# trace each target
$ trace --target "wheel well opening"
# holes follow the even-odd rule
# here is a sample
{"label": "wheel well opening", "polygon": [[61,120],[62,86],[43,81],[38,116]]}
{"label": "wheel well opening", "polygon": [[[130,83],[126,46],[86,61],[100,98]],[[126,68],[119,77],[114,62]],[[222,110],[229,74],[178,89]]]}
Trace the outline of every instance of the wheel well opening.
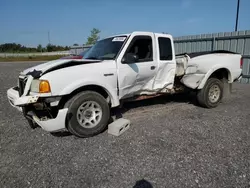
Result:
{"label": "wheel well opening", "polygon": [[229,79],[230,74],[229,76],[229,71],[227,69],[223,68],[221,69],[219,69],[214,72],[210,77],[211,78],[215,78],[219,79],[223,81],[223,80],[228,81],[229,81],[230,77]]}
{"label": "wheel well opening", "polygon": [[86,91],[94,91],[100,94],[106,99],[108,103],[111,103],[111,100],[109,95],[105,89],[100,86],[94,85],[87,85],[89,86],[84,86],[77,89],[72,92],[68,95],[64,96],[60,101],[60,105],[59,103],[60,108],[63,108],[64,104],[71,98],[75,95],[79,93],[79,92]]}
{"label": "wheel well opening", "polygon": [[87,85],[89,86],[84,86],[77,89],[73,91],[70,95],[74,95],[80,92],[85,91],[94,91],[102,95],[105,99],[109,97],[108,93],[105,91],[105,89],[100,86],[94,85]]}

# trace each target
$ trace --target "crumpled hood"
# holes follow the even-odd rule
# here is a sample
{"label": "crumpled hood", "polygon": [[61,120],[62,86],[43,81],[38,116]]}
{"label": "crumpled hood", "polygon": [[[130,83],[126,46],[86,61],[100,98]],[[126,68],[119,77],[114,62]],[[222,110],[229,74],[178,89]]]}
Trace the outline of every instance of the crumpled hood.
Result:
{"label": "crumpled hood", "polygon": [[30,73],[35,71],[40,73],[41,74],[55,68],[63,65],[64,66],[69,65],[67,66],[71,66],[71,64],[78,64],[76,65],[82,64],[86,64],[99,62],[102,60],[98,60],[82,59],[57,59],[59,60],[55,60],[40,64],[36,66],[29,68],[25,70],[20,73],[21,75],[25,75],[30,74]]}

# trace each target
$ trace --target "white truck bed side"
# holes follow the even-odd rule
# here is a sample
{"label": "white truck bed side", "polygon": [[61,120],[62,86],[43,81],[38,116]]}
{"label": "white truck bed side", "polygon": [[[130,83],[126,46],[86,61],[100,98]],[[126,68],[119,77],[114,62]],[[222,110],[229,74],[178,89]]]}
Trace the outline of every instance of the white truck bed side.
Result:
{"label": "white truck bed side", "polygon": [[176,71],[176,76],[183,76],[181,80],[182,83],[186,86],[193,89],[199,88],[198,89],[204,88],[203,87],[209,77],[217,70],[222,69],[226,69],[228,73],[228,83],[231,83],[241,75],[242,68],[241,70],[240,65],[241,54],[228,53],[211,53],[209,54],[199,55],[192,57],[192,55],[185,54],[177,56],[176,57],[176,62],[177,66]]}

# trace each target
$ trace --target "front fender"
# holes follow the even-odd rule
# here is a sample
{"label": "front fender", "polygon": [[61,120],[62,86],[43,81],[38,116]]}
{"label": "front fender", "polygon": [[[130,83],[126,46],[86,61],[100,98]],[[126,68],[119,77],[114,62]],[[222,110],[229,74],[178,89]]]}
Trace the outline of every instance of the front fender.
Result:
{"label": "front fender", "polygon": [[117,93],[117,89],[112,87],[105,83],[103,83],[100,81],[94,81],[78,80],[79,81],[75,81],[71,84],[66,87],[61,91],[59,95],[66,95],[71,93],[77,89],[86,86],[93,85],[101,87],[107,92],[111,100],[112,107],[120,106],[118,105],[120,104],[119,99]]}
{"label": "front fender", "polygon": [[228,74],[229,82],[230,83],[231,83],[233,82],[232,77],[230,71],[226,68],[220,65],[217,65],[213,67],[207,72],[202,80],[198,86],[197,89],[202,89],[211,75],[216,71],[220,69],[225,69],[227,70],[229,75]]}

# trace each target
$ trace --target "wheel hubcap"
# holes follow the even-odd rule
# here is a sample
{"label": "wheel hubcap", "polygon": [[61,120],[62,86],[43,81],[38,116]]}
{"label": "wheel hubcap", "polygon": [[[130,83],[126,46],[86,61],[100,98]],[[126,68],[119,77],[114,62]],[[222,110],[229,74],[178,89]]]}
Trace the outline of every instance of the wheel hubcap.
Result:
{"label": "wheel hubcap", "polygon": [[77,111],[77,118],[78,122],[82,127],[87,128],[92,128],[96,126],[101,120],[102,114],[102,109],[100,105],[97,102],[93,101],[88,101],[86,102],[85,102],[81,105],[79,107]]}
{"label": "wheel hubcap", "polygon": [[213,85],[209,90],[209,98],[210,102],[215,103],[219,100],[221,93],[221,91],[218,85]]}

